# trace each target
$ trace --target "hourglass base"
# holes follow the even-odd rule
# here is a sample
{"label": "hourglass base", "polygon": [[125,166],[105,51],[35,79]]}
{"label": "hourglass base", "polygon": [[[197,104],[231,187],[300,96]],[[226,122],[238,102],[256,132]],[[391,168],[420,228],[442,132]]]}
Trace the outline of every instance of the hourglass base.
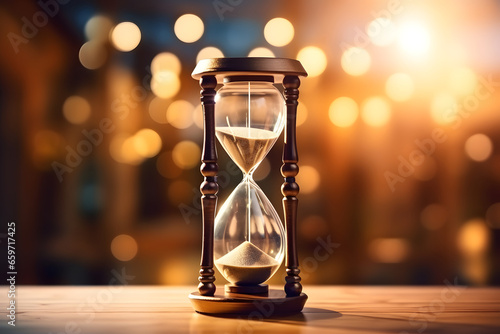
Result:
{"label": "hourglass base", "polygon": [[262,317],[267,318],[271,318],[275,316],[287,315],[301,312],[308,297],[303,292],[298,296],[288,298],[283,290],[270,289],[267,295],[255,295],[231,293],[223,295],[217,294],[218,290],[213,296],[201,296],[198,292],[194,292],[189,295],[192,304],[196,312],[204,314],[249,314],[256,311]]}
{"label": "hourglass base", "polygon": [[264,295],[268,294],[269,290],[268,286],[267,284],[249,285],[238,285],[226,284],[225,287],[225,292],[227,293],[248,294],[260,294],[260,295],[264,294]]}

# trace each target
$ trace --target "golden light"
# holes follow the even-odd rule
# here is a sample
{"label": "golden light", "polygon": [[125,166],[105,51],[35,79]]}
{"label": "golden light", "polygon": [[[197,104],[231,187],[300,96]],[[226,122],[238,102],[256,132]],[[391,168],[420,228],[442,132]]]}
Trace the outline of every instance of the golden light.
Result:
{"label": "golden light", "polygon": [[437,204],[430,204],[423,209],[421,213],[420,218],[422,224],[426,229],[431,230],[437,230],[445,225],[449,217],[449,213],[444,206]]}
{"label": "golden light", "polygon": [[109,32],[110,32],[113,26],[113,22],[108,17],[101,15],[95,15],[87,21],[84,28],[85,34],[88,40],[93,40],[103,42],[107,40],[109,36]]}
{"label": "golden light", "polygon": [[430,33],[427,27],[423,23],[416,21],[407,21],[401,23],[398,30],[399,30],[398,42],[402,50],[410,55],[415,56],[421,56],[427,53],[429,49],[431,41]]}
{"label": "golden light", "polygon": [[65,101],[62,108],[63,114],[67,121],[73,124],[81,124],[87,121],[90,116],[91,112],[91,107],[89,102],[85,98],[78,96],[69,96]]}
{"label": "golden light", "polygon": [[254,173],[253,177],[255,181],[260,181],[266,178],[269,174],[271,170],[271,166],[270,162],[268,158],[264,158]]}
{"label": "golden light", "polygon": [[126,138],[125,138],[121,146],[120,151],[118,155],[123,162],[131,165],[137,165],[141,163],[145,158],[137,151],[137,147],[136,140],[135,136],[131,136]]}
{"label": "golden light", "polygon": [[414,92],[414,83],[412,77],[405,73],[395,73],[388,78],[385,84],[385,90],[388,97],[395,101],[400,102],[408,100],[411,98]]}
{"label": "golden light", "polygon": [[290,43],[294,36],[294,28],[290,21],[286,19],[282,18],[273,18],[265,24],[264,32],[264,36],[267,42],[272,45],[279,47],[284,46]]}
{"label": "golden light", "polygon": [[151,80],[151,89],[154,94],[158,97],[165,99],[170,98],[174,96],[179,92],[181,85],[179,77],[174,73],[170,71],[161,71],[155,74],[154,74]]}
{"label": "golden light", "polygon": [[275,55],[272,50],[269,49],[264,47],[257,47],[250,51],[250,52],[248,55],[248,57],[275,57]]}
{"label": "golden light", "polygon": [[470,159],[479,162],[487,160],[491,156],[493,149],[493,144],[490,138],[483,134],[475,134],[468,138],[465,143],[465,152]]}
{"label": "golden light", "polygon": [[150,158],[158,154],[161,149],[162,145],[162,141],[158,133],[151,129],[142,129],[135,134],[133,138],[133,144],[136,152],[142,157],[146,158]]}
{"label": "golden light", "polygon": [[211,46],[209,46],[202,49],[198,52],[196,60],[197,62],[203,59],[214,58],[219,58],[224,57],[224,56],[223,52],[219,49],[215,47]]}
{"label": "golden light", "polygon": [[384,263],[399,263],[406,259],[409,253],[410,248],[407,240],[400,238],[379,238],[374,240],[369,244],[368,251],[373,260],[377,262]]}
{"label": "golden light", "polygon": [[307,46],[300,50],[297,55],[297,59],[301,62],[307,72],[309,77],[314,77],[318,76],[324,72],[326,68],[327,64],[327,59],[326,55],[323,50],[317,47],[313,46]]}
{"label": "golden light", "polygon": [[122,154],[122,148],[125,141],[128,137],[126,134],[119,134],[114,136],[111,140],[110,144],[109,149],[110,154],[113,160],[120,163],[128,163],[125,159]]}
{"label": "golden light", "polygon": [[192,272],[193,268],[188,265],[192,261],[186,261],[182,259],[173,258],[166,261],[160,266],[159,273],[159,283],[165,285],[184,285],[191,280],[192,276]]}
{"label": "golden light", "polygon": [[352,99],[348,97],[339,97],[333,101],[330,105],[329,110],[329,117],[331,122],[335,125],[339,127],[348,127],[354,124],[358,116],[358,106],[356,102]]}
{"label": "golden light", "polygon": [[391,107],[388,101],[384,98],[379,96],[374,96],[376,97],[371,97],[366,100],[365,101],[362,106],[361,117],[364,122],[369,126],[378,127],[385,125],[389,122],[391,115]]}
{"label": "golden light", "polygon": [[467,256],[476,256],[484,253],[487,249],[489,245],[490,231],[484,221],[479,219],[475,219],[466,222],[465,224],[461,226],[459,232],[458,230],[457,242],[459,250],[463,252]]}
{"label": "golden light", "polygon": [[394,42],[397,36],[397,31],[395,26],[390,19],[380,17],[375,19],[368,24],[366,28],[366,32],[370,39],[373,44],[379,46],[385,46],[390,44]]}
{"label": "golden light", "polygon": [[301,164],[299,173],[297,176],[297,182],[300,186],[300,192],[304,194],[309,194],[315,191],[318,187],[320,183],[321,178],[319,172],[315,167],[306,165],[302,166]]}
{"label": "golden light", "polygon": [[301,102],[299,105],[297,113],[296,121],[296,125],[297,127],[303,125],[307,119],[308,115],[308,110],[306,106],[306,105]]}
{"label": "golden light", "polygon": [[148,109],[151,119],[160,124],[164,124],[168,123],[166,116],[166,112],[170,102],[168,99],[163,99],[158,97],[155,97],[150,101],[149,105],[149,109]]}
{"label": "golden light", "polygon": [[488,224],[491,228],[499,229],[500,227],[500,202],[498,202],[493,204],[487,209],[486,214],[486,220]]}
{"label": "golden light", "polygon": [[178,129],[185,129],[191,126],[194,120],[193,117],[194,106],[190,102],[183,100],[176,100],[170,104],[167,110],[166,117],[168,122],[173,126]]}
{"label": "golden light", "polygon": [[436,123],[445,125],[451,123],[455,121],[457,117],[456,108],[457,102],[454,96],[448,93],[442,93],[435,95],[431,102],[430,109],[432,118]]}
{"label": "golden light", "polygon": [[168,52],[163,52],[156,55],[151,62],[151,72],[153,75],[159,73],[163,71],[171,72],[179,76],[182,67],[179,58],[175,54]]}
{"label": "golden light", "polygon": [[115,48],[120,51],[126,52],[131,51],[136,48],[139,44],[141,40],[141,32],[138,26],[131,22],[121,22],[112,30],[111,35],[111,41]]}
{"label": "golden light", "polygon": [[341,66],[344,71],[348,74],[354,76],[359,76],[365,74],[369,69],[371,65],[371,57],[369,53],[365,49],[357,47],[351,47],[344,51],[341,57]]}
{"label": "golden light", "polygon": [[79,51],[79,59],[81,64],[86,68],[92,70],[96,69],[102,66],[105,62],[107,57],[107,53],[105,48],[103,44],[97,41],[92,40],[83,44]]}
{"label": "golden light", "polygon": [[197,105],[194,110],[193,115],[193,119],[194,123],[199,129],[203,129],[204,127],[203,113],[201,104],[197,104]]}
{"label": "golden light", "polygon": [[200,164],[201,150],[199,146],[195,143],[191,141],[182,141],[175,145],[172,151],[172,159],[176,165],[182,169],[190,169],[195,167]]}
{"label": "golden light", "polygon": [[192,43],[200,39],[204,32],[204,25],[202,20],[197,16],[193,14],[184,14],[177,19],[174,25],[174,31],[177,38],[183,42],[188,43]]}
{"label": "golden light", "polygon": [[460,67],[452,70],[450,74],[449,81],[449,86],[452,91],[458,94],[469,94],[473,93],[475,88],[477,84],[477,77],[474,71],[469,68],[465,67]]}
{"label": "golden light", "polygon": [[133,259],[136,255],[138,250],[138,246],[136,240],[131,236],[124,234],[122,234],[117,236],[112,240],[111,245],[111,252],[113,256],[117,259],[121,261],[129,261]]}
{"label": "golden light", "polygon": [[156,166],[159,174],[166,178],[170,179],[174,179],[181,175],[182,170],[174,163],[172,157],[172,151],[167,151],[162,153],[157,157]]}

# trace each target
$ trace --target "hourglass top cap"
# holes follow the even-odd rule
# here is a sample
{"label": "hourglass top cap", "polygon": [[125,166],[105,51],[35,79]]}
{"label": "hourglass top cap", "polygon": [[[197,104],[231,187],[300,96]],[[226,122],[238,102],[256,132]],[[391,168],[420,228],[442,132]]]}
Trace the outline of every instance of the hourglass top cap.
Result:
{"label": "hourglass top cap", "polygon": [[289,75],[306,77],[307,73],[300,62],[294,59],[284,58],[256,57],[246,57],[244,58],[213,58],[200,60],[193,71],[192,76],[195,79],[199,79],[204,76],[209,75],[215,75],[219,83],[222,83],[224,77],[231,76],[246,76],[253,75],[257,76],[268,75],[272,75],[275,82],[281,82],[284,76]]}

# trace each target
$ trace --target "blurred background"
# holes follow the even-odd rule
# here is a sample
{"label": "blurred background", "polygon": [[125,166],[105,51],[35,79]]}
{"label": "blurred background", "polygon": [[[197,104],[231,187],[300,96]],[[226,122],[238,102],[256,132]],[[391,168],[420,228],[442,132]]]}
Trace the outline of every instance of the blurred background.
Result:
{"label": "blurred background", "polygon": [[[299,193],[299,256],[304,284],[443,284],[447,281],[473,285],[499,285],[500,276],[500,0],[387,1],[251,1],[247,0],[175,1],[18,0],[0,4],[0,92],[1,248],[6,250],[7,222],[16,222],[18,284],[108,284],[116,271],[132,276],[127,284],[197,284],[201,246],[200,175],[199,169],[203,129],[198,84],[190,75],[198,59],[214,57],[272,56],[298,58],[310,74],[301,83],[298,115]],[[281,139],[256,172],[257,180],[281,215]],[[220,176],[219,206],[241,180],[241,174],[218,145]],[[279,284],[285,280],[283,268],[269,282]],[[1,268],[7,268],[6,256],[1,256]],[[218,274],[216,284],[221,286],[225,280]]]}

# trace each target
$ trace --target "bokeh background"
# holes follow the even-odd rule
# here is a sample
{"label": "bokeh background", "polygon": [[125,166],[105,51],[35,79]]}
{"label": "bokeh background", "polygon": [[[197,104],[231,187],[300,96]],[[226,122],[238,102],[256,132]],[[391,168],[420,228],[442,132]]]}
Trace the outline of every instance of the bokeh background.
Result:
{"label": "bokeh background", "polygon": [[[500,0],[391,1],[252,1],[248,0],[176,1],[17,0],[0,4],[0,171],[1,246],[5,255],[7,222],[16,222],[18,284],[109,284],[115,269],[133,277],[128,284],[197,284],[201,241],[200,183],[199,162],[203,132],[198,83],[189,76],[198,59],[210,57],[274,56],[300,59],[310,76],[301,81],[298,118],[299,182],[299,254],[305,284],[444,284],[450,282],[473,285],[500,284]],[[281,139],[257,171],[256,178],[280,213],[280,191]],[[220,204],[242,178],[219,145]],[[270,283],[283,283],[284,269],[280,270]],[[7,268],[6,256],[0,257],[1,268]],[[219,286],[225,281],[218,275]]]}

